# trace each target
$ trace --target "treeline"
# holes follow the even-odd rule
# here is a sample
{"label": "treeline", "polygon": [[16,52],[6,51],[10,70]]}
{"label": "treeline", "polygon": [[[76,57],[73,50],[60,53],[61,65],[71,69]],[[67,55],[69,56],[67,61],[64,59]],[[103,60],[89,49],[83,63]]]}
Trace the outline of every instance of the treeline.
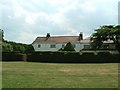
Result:
{"label": "treeline", "polygon": [[4,40],[2,43],[2,52],[14,52],[27,53],[35,51],[34,50],[31,44],[26,44],[18,43],[10,41]]}
{"label": "treeline", "polygon": [[[0,47],[2,47],[2,52],[13,52],[26,53],[33,52],[34,50],[31,44],[27,44],[17,43],[12,41],[8,41],[4,39],[4,34],[3,30],[0,29]],[[1,49],[0,48],[0,50],[1,50]]]}

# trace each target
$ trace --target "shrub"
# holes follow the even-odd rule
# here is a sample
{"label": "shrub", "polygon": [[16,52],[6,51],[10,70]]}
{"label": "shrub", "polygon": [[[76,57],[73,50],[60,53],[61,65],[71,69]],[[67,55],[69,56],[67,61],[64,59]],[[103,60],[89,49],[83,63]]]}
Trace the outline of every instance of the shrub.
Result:
{"label": "shrub", "polygon": [[9,52],[3,52],[2,55],[2,61],[22,61],[22,54],[21,53]]}
{"label": "shrub", "polygon": [[104,55],[102,56],[106,55],[110,55],[110,52],[98,52],[98,55]]}
{"label": "shrub", "polygon": [[94,52],[82,52],[82,55],[94,55]]}
{"label": "shrub", "polygon": [[63,51],[75,51],[74,47],[73,46],[69,41],[64,48]]}

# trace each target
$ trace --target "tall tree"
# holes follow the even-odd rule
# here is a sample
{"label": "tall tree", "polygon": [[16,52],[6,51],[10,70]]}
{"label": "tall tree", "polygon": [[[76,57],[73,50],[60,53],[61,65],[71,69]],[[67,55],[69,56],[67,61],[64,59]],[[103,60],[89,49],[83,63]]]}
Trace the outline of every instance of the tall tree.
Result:
{"label": "tall tree", "polygon": [[1,28],[0,31],[0,41],[5,40],[3,39],[4,35],[4,32]]}
{"label": "tall tree", "polygon": [[117,50],[120,52],[120,25],[115,26],[113,25],[106,25],[102,26],[94,31],[97,31],[91,35],[91,39],[92,43],[91,44],[94,49],[99,49],[103,43],[104,41],[111,40],[113,41],[115,45]]}

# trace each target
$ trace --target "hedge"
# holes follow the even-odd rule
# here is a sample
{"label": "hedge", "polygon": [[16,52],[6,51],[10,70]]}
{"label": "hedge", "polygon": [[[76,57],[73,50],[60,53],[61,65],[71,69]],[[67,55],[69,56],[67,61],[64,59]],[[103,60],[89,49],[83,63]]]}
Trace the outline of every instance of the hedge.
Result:
{"label": "hedge", "polygon": [[30,54],[27,56],[27,58],[28,56],[27,61],[38,62],[63,62],[63,63],[67,62],[72,63],[70,62],[74,63],[78,62],[87,63],[106,63],[104,62],[109,63],[107,62],[111,63],[115,63],[116,61],[116,64],[119,60],[119,56],[120,56],[119,54],[115,55],[113,53],[113,55],[109,53],[110,54],[106,53],[103,54],[99,53],[98,55],[94,55],[94,53],[86,53],[84,52],[81,56],[79,53],[73,52],[35,52]]}
{"label": "hedge", "polygon": [[55,62],[59,63],[57,62],[67,63],[65,62],[70,63],[117,63],[119,62],[120,54],[116,54],[104,53],[99,53],[96,55],[95,56],[93,52],[89,53],[91,52],[88,53],[88,52],[80,54],[76,52],[33,52],[28,54],[24,54],[12,52],[13,53],[2,53],[2,60],[5,61],[22,61],[37,62]]}
{"label": "hedge", "polygon": [[24,54],[22,54],[18,52],[2,52],[2,61],[23,61],[27,59],[26,55]]}

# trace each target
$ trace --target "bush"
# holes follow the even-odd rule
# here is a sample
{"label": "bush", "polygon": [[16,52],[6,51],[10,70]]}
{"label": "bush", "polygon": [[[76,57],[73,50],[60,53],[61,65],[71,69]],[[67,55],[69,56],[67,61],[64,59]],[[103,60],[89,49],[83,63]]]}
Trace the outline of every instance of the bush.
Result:
{"label": "bush", "polygon": [[87,53],[83,52],[85,53],[81,55],[80,54],[76,52],[72,52],[67,51],[63,52],[36,52],[30,53],[26,55],[27,54],[22,54],[18,52],[4,53],[6,52],[2,53],[3,57],[2,56],[3,61],[21,61],[25,60],[33,62],[55,62],[60,63],[58,62],[67,63],[109,63],[107,62],[112,63],[116,63],[114,62],[118,63],[120,56],[120,54],[110,54],[109,56],[105,56],[105,54],[98,55],[94,55],[94,53]]}
{"label": "bush", "polygon": [[65,62],[70,63],[105,63],[112,62],[110,63],[118,62],[119,58],[119,57],[115,55],[113,56],[114,55],[109,55],[109,59],[108,57],[105,57],[105,55],[94,55],[94,53],[85,53],[81,55],[78,54],[80,53],[74,52],[70,52],[66,51],[68,52],[35,52],[31,54],[28,55],[28,59],[27,59],[28,61],[43,62],[58,62],[56,63],[60,62],[67,63]]}
{"label": "bush", "polygon": [[64,47],[63,51],[75,51],[74,47],[73,46],[69,41],[65,47]]}
{"label": "bush", "polygon": [[11,44],[6,43],[2,43],[2,52],[12,52],[13,50],[13,48]]}
{"label": "bush", "polygon": [[94,52],[82,52],[82,55],[94,55]]}
{"label": "bush", "polygon": [[9,52],[3,52],[2,55],[2,61],[22,61],[22,54],[21,53]]}
{"label": "bush", "polygon": [[110,52],[98,52],[98,55],[104,55],[102,56],[106,55],[110,55]]}

